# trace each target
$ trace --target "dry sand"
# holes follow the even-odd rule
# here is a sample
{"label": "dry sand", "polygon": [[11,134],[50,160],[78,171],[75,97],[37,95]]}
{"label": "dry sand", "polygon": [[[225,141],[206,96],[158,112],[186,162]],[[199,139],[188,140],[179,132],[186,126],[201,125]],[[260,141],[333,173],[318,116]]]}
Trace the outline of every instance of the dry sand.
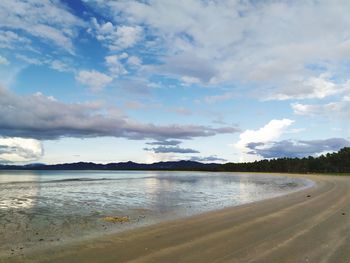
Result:
{"label": "dry sand", "polygon": [[67,263],[74,262],[192,262],[315,262],[350,262],[350,177],[330,176],[301,176],[314,180],[318,184],[311,188],[285,196],[199,215],[189,218],[163,223],[97,239],[46,250],[20,258],[7,259],[3,262],[63,262]]}

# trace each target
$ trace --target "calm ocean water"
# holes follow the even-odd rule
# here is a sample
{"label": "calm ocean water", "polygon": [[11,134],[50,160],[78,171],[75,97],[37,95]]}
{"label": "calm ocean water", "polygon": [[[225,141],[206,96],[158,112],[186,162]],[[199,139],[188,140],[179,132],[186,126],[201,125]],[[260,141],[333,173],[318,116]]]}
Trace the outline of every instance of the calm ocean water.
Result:
{"label": "calm ocean water", "polygon": [[[192,215],[211,210],[248,203],[289,193],[312,185],[310,181],[279,176],[271,176],[263,174],[217,173],[195,172],[164,172],[142,171],[0,171],[0,249],[7,250],[17,247],[30,247],[43,241],[50,242],[57,242],[99,234],[103,234],[155,223],[166,220]],[[128,216],[131,220],[127,223],[112,223],[103,221],[105,216]]]}

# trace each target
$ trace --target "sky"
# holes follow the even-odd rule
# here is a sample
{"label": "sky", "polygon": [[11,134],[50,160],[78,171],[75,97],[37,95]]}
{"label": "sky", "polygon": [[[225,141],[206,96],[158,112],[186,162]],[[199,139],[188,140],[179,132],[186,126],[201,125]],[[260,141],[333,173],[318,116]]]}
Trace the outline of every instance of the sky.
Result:
{"label": "sky", "polygon": [[268,158],[318,156],[350,145],[350,1],[311,1],[173,0],[114,1],[108,0],[0,0],[0,164],[53,163],[88,161],[102,163],[126,161],[149,163],[160,161],[187,160],[206,162],[244,162]]}

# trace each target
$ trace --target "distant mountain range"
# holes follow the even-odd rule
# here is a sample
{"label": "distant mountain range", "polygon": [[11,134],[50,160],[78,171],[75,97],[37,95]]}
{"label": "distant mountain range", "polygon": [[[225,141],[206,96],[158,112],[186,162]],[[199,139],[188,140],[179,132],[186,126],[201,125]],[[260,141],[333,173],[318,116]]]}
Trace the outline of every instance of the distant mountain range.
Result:
{"label": "distant mountain range", "polygon": [[99,164],[91,162],[82,162],[72,163],[56,164],[48,165],[46,164],[36,163],[25,165],[0,165],[0,169],[13,170],[214,170],[218,168],[219,164],[213,164],[215,163],[208,164],[192,161],[180,161],[158,162],[150,164],[142,164],[129,161],[130,162],[124,162],[103,164]]}
{"label": "distant mountain range", "polygon": [[37,163],[26,165],[0,165],[0,170],[162,170],[185,171],[223,171],[246,172],[276,172],[299,173],[350,173],[350,147],[346,147],[335,153],[330,153],[316,157],[311,156],[303,158],[282,158],[257,161],[249,163],[227,163],[223,164],[211,163],[203,163],[192,161],[180,161],[158,162],[150,164],[142,164],[129,161],[130,162],[125,162],[102,164],[98,164],[90,162],[84,162],[57,164],[49,165]]}

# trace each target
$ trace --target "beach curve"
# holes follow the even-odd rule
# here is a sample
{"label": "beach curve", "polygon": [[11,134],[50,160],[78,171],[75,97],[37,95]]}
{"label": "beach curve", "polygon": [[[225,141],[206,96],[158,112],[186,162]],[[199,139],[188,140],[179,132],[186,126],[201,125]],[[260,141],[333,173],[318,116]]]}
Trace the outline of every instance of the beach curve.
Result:
{"label": "beach curve", "polygon": [[53,248],[11,259],[5,262],[150,262],[350,262],[350,219],[350,177],[342,176],[291,175],[296,177],[309,179],[316,182],[315,186],[301,191],[278,197],[249,204],[206,213],[186,218],[137,229],[92,240],[80,242],[72,245]]}

